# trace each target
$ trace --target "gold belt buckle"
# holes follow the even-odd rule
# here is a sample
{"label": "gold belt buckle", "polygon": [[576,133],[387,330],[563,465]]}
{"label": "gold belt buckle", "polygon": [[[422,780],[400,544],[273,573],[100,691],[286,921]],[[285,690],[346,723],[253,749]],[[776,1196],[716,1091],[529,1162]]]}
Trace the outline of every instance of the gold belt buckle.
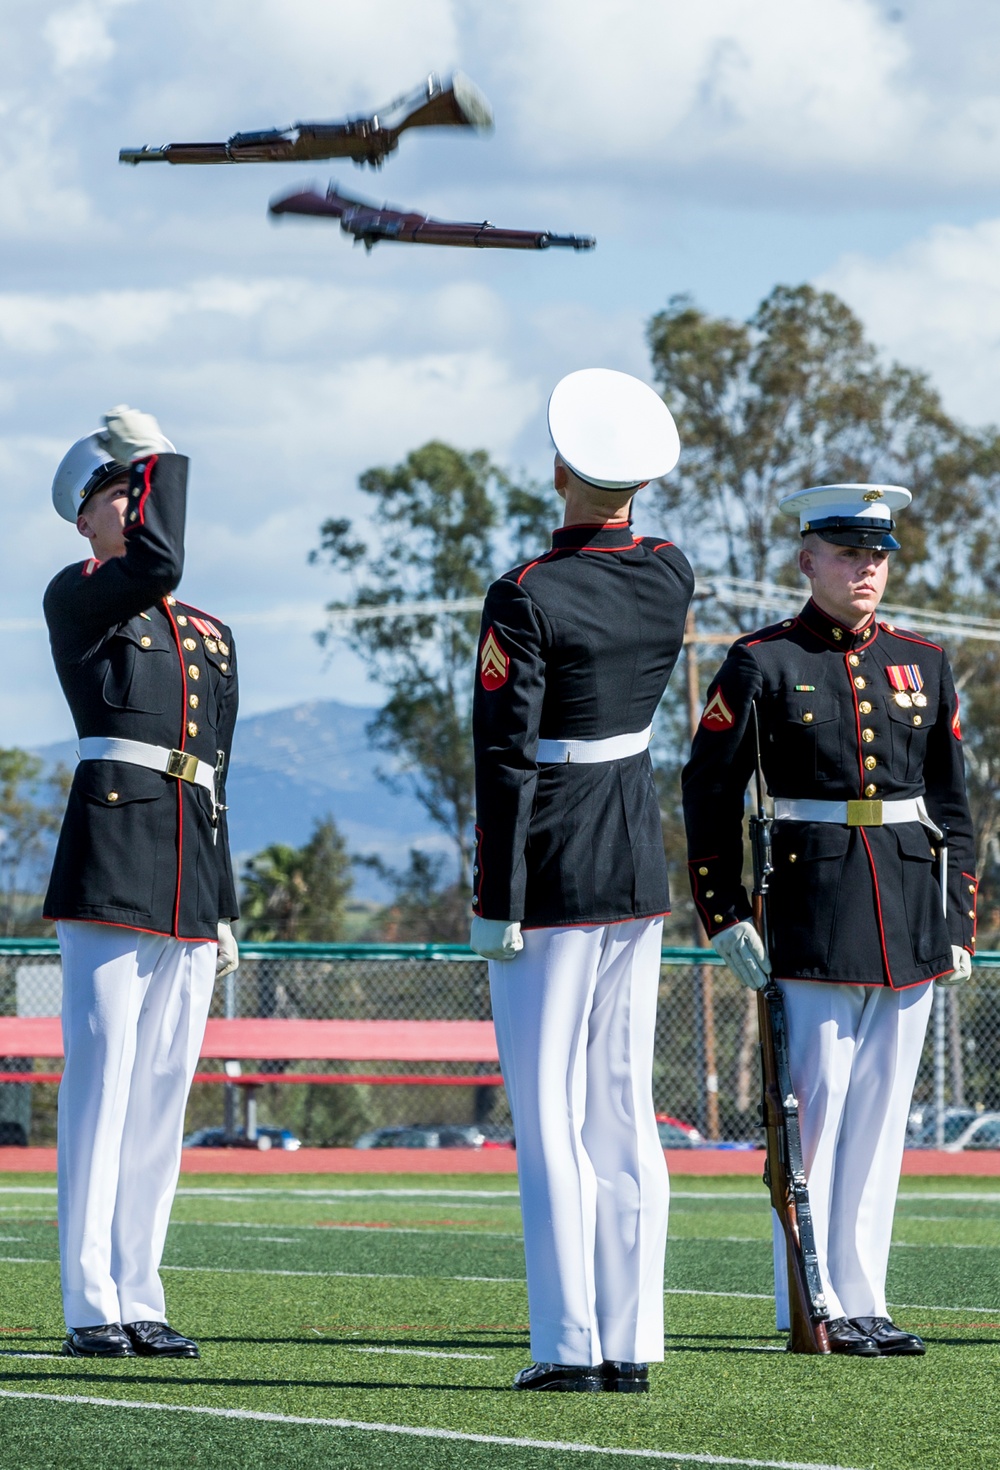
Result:
{"label": "gold belt buckle", "polygon": [[166,774],[177,779],[192,783],[196,781],[198,758],[193,754],[176,749],[172,749],[169,754],[166,769]]}
{"label": "gold belt buckle", "polygon": [[871,800],[847,800],[847,826],[852,827],[877,827],[883,825],[883,803],[881,799]]}

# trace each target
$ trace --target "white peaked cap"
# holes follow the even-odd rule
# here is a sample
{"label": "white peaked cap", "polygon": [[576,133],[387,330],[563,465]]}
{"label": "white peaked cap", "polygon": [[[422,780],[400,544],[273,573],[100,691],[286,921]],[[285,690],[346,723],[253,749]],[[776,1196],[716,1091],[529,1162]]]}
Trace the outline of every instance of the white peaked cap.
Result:
{"label": "white peaked cap", "polygon": [[548,426],[555,448],[568,467],[582,479],[602,489],[621,490],[665,475],[676,465],[680,452],[679,436],[670,411],[652,387],[627,374],[609,369],[593,368],[576,371],[562,378],[553,390],[548,403]]}
{"label": "white peaked cap", "polygon": [[801,534],[814,532],[824,539],[840,544],[895,550],[900,545],[891,534],[894,527],[894,513],[904,509],[912,502],[911,492],[902,486],[862,483],[845,483],[805,488],[782,497],[778,507],[786,514],[799,516]]}
{"label": "white peaked cap", "polygon": [[[52,486],[52,498],[56,511],[64,519],[74,524],[89,496],[114,478],[129,475],[129,467],[114,460],[106,447],[106,430],[95,429],[74,443],[66,453],[56,470]],[[174,452],[173,445],[164,439],[165,451]]]}

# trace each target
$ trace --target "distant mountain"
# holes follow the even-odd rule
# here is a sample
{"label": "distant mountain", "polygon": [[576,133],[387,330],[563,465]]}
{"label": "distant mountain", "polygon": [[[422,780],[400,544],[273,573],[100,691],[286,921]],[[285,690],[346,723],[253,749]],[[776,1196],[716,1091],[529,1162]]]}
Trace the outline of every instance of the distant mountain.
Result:
{"label": "distant mountain", "polygon": [[[277,841],[299,847],[308,839],[315,821],[332,814],[352,853],[376,854],[392,865],[404,866],[410,847],[450,852],[450,844],[412,795],[392,793],[376,776],[376,767],[391,767],[391,757],[371,749],[365,729],[376,710],[324,699],[238,720],[228,789],[230,839],[237,861]],[[71,740],[37,749],[47,763],[76,764],[76,744]],[[355,893],[362,898],[384,898],[384,892],[369,871],[357,870]]]}

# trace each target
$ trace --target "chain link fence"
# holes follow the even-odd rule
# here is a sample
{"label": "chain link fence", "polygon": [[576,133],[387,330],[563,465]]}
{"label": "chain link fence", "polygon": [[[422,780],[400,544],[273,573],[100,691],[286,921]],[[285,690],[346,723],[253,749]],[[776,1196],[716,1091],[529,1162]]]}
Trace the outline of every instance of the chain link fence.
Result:
{"label": "chain link fence", "polygon": [[[217,986],[211,1013],[217,1016],[315,1019],[490,1019],[487,964],[461,946],[247,944],[238,971]],[[704,1138],[745,1144],[759,1140],[756,1005],[710,950],[668,949],[663,952],[655,1054],[654,1098],[657,1111],[697,1128]],[[929,1146],[953,1140],[962,1124],[982,1112],[1000,1109],[1000,952],[977,956],[971,981],[959,989],[939,990],[915,1092],[912,1142]],[[258,1089],[259,1123],[286,1127],[309,1146],[350,1144],[366,1130],[388,1125],[473,1124],[500,1135],[511,1125],[504,1090],[495,1086],[320,1084],[289,1085],[277,1081]],[[53,941],[0,941],[0,1071],[54,1070],[52,1060],[2,1057],[3,1016],[58,1016],[62,989],[58,950]],[[45,1144],[55,1139],[55,1086],[47,1084],[0,1083],[0,1142]],[[304,1061],[251,1063],[254,1072],[399,1073],[398,1063]],[[189,1130],[222,1123],[225,1087],[200,1084],[193,1089],[188,1111]],[[496,1074],[493,1064],[406,1063],[405,1072],[439,1076]]]}

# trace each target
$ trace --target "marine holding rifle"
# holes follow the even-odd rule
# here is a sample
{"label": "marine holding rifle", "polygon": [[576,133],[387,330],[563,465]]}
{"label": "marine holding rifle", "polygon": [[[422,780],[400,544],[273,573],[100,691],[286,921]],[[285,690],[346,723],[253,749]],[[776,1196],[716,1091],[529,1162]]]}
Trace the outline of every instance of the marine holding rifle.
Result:
{"label": "marine holding rifle", "polygon": [[[758,990],[772,972],[784,997],[791,1078],[796,1095],[831,1351],[863,1356],[921,1354],[925,1344],[890,1321],[885,1296],[885,1278],[908,1112],[932,1002],[933,982],[955,985],[971,974],[977,887],[973,834],[966,792],[958,704],[947,656],[937,645],[874,617],[886,585],[896,512],[910,504],[910,492],[896,486],[832,485],[799,491],[781,500],[783,511],[801,516],[800,566],[813,591],[799,615],[738,639],[712,683],[683,780],[691,884],[699,914],[713,944],[743,984]],[[744,796],[758,758],[756,708],[761,766],[774,806],[769,955],[750,919],[751,905],[742,881]]]}

